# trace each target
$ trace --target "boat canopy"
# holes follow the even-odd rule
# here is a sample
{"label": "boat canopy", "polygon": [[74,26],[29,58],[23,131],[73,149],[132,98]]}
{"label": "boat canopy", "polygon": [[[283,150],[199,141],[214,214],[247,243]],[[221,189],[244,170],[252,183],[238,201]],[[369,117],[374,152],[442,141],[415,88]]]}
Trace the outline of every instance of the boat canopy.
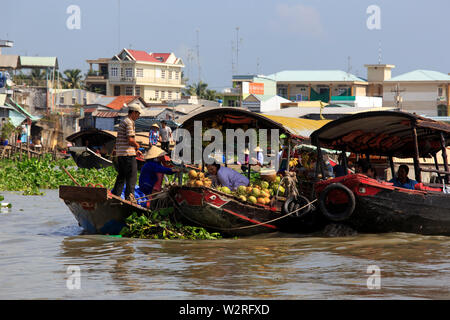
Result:
{"label": "boat canopy", "polygon": [[368,154],[386,156],[392,156],[400,158],[412,158],[416,153],[416,148],[414,132],[414,127],[417,135],[418,155],[423,158],[431,156],[442,149],[442,144],[448,145],[450,141],[450,124],[445,123],[422,117],[414,114],[396,111],[374,111],[372,112],[364,112],[340,118],[325,125],[311,134],[311,139],[314,144],[322,146],[326,148],[362,154]]}
{"label": "boat canopy", "polygon": [[81,146],[85,144],[85,142],[89,142],[89,145],[97,145],[99,146],[111,141],[115,141],[116,136],[110,132],[104,130],[100,130],[95,128],[90,128],[92,129],[83,130],[75,133],[67,137],[66,140],[77,145],[77,146]]}
{"label": "boat canopy", "polygon": [[297,139],[304,140],[309,138],[310,133],[327,123],[329,121],[320,121],[305,119],[294,118],[266,115],[255,113],[243,108],[229,107],[221,107],[219,108],[202,108],[202,110],[194,113],[188,117],[186,117],[180,127],[189,130],[193,128],[194,121],[210,121],[217,118],[219,115],[220,119],[219,125],[235,125],[244,129],[248,128],[263,129],[279,129],[281,134],[285,134]]}

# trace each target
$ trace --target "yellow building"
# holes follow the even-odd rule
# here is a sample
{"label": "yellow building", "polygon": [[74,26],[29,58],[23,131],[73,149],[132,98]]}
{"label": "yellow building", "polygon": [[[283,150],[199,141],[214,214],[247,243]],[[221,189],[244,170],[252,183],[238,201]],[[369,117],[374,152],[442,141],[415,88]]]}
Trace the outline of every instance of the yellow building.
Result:
{"label": "yellow building", "polygon": [[[104,58],[93,60],[86,60],[90,65],[90,70],[86,82],[86,86],[92,91],[104,94],[110,96],[126,95],[131,96],[141,96],[147,103],[154,102],[160,103],[164,101],[181,99],[181,91],[184,87],[181,75],[184,65],[181,59],[176,57],[173,53],[149,53],[142,51],[127,49],[123,49],[121,52],[110,59]],[[98,64],[98,71],[93,71],[92,64]]]}

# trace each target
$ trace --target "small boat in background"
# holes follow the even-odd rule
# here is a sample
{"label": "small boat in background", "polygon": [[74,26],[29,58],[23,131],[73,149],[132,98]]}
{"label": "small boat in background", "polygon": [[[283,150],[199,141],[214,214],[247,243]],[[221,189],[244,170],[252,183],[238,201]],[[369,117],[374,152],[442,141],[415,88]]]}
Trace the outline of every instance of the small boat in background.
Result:
{"label": "small boat in background", "polygon": [[[95,168],[96,169],[105,168],[113,165],[113,154],[117,133],[114,131],[101,130],[94,128],[87,129],[77,132],[67,137],[66,140],[72,144],[72,146],[68,148],[68,150],[78,167],[89,169]],[[136,133],[136,139],[145,152],[145,149],[148,148],[148,140],[147,133]],[[144,159],[137,158],[138,162],[138,169],[140,170],[144,163]]]}

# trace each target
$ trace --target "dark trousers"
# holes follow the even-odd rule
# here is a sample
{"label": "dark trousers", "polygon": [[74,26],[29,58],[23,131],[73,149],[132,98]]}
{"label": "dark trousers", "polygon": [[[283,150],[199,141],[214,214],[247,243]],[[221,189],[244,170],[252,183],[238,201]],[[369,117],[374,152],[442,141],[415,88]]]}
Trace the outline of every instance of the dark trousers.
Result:
{"label": "dark trousers", "polygon": [[135,156],[117,156],[117,162],[116,169],[118,173],[114,187],[111,192],[117,196],[121,196],[122,191],[125,183],[126,184],[125,193],[125,199],[129,200],[130,196],[128,195],[132,194],[134,195],[135,186],[137,181],[137,162]]}
{"label": "dark trousers", "polygon": [[166,142],[161,142],[161,149],[162,149],[168,153],[169,153],[169,146],[170,142],[168,141]]}

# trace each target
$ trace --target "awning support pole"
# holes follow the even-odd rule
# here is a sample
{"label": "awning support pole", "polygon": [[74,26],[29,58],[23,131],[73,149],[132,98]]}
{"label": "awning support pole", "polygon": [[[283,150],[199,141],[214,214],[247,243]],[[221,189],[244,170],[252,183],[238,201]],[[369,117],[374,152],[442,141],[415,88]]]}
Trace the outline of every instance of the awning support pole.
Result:
{"label": "awning support pole", "polygon": [[419,155],[418,138],[417,135],[417,131],[416,127],[414,123],[412,123],[412,128],[414,147],[414,162],[415,176],[415,180],[419,183],[423,182],[422,181],[421,176],[420,162]]}

